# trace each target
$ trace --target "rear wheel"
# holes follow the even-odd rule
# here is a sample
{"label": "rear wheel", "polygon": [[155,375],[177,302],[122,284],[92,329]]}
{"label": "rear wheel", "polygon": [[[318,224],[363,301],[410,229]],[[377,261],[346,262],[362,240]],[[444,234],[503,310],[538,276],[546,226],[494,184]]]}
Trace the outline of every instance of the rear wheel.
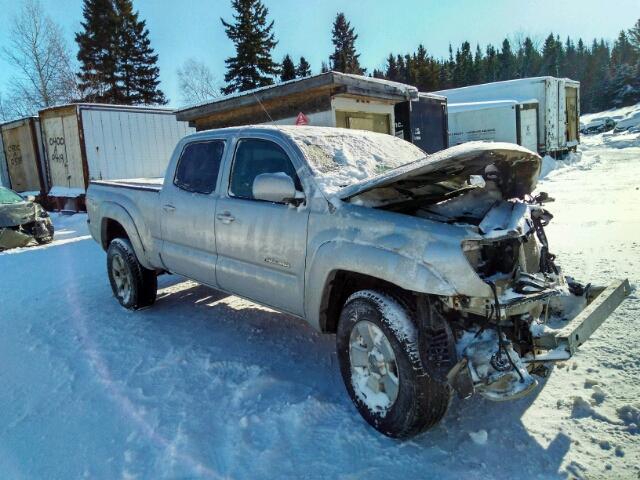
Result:
{"label": "rear wheel", "polygon": [[114,295],[122,306],[129,309],[138,309],[150,306],[155,302],[157,291],[157,276],[155,272],[144,267],[140,264],[129,240],[121,238],[117,238],[110,243],[107,254],[107,269],[110,283]]}
{"label": "rear wheel", "polygon": [[337,331],[337,348],[341,371],[346,388],[355,406],[366,421],[380,432],[391,437],[404,438],[413,436],[433,426],[445,415],[450,400],[450,390],[448,386],[430,379],[421,362],[418,347],[418,334],[413,317],[414,313],[400,301],[386,294],[372,290],[361,290],[350,296],[343,307]]}

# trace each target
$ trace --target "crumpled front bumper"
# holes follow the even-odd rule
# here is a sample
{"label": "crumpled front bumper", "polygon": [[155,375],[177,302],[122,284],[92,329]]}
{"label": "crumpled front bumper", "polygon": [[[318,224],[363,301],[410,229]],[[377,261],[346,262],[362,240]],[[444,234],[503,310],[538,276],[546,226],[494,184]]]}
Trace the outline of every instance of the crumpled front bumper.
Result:
{"label": "crumpled front bumper", "polygon": [[591,287],[587,295],[587,304],[583,310],[558,328],[548,329],[540,336],[534,336],[533,341],[536,351],[535,355],[528,356],[522,359],[526,363],[537,363],[563,361],[571,358],[579,347],[588,340],[591,336],[630,293],[632,288],[626,279],[613,281],[608,287]]}

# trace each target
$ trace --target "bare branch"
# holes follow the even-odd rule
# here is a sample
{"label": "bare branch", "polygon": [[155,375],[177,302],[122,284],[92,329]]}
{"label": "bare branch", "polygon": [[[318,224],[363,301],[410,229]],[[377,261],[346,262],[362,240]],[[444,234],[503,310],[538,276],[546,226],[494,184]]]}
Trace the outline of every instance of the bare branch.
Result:
{"label": "bare branch", "polygon": [[16,69],[16,74],[10,81],[10,96],[5,101],[5,113],[11,116],[18,116],[34,114],[40,109],[50,106],[71,101],[77,97],[77,90],[69,53],[61,28],[44,12],[38,0],[24,0],[21,9],[12,21],[9,35],[10,41],[8,46],[2,48],[2,55]]}
{"label": "bare branch", "polygon": [[183,104],[191,104],[203,102],[218,97],[221,85],[216,80],[213,74],[207,65],[194,59],[188,59],[177,71],[181,96]]}

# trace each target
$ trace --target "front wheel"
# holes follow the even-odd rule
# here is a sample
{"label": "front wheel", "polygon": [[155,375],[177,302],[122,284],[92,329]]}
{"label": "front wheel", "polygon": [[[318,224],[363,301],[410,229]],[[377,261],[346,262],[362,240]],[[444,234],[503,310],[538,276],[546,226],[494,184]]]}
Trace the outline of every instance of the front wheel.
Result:
{"label": "front wheel", "polygon": [[138,309],[150,306],[155,302],[157,291],[157,276],[155,272],[142,266],[138,260],[129,239],[115,238],[109,245],[107,256],[107,269],[110,283],[114,295],[122,306],[129,309]]}
{"label": "front wheel", "polygon": [[342,376],[347,390],[358,411],[369,424],[385,435],[397,438],[411,437],[435,425],[446,413],[450,398],[450,388],[429,378],[421,362],[418,347],[418,334],[412,312],[399,301],[388,295],[374,290],[361,290],[348,297],[341,314],[337,334],[337,350]]}

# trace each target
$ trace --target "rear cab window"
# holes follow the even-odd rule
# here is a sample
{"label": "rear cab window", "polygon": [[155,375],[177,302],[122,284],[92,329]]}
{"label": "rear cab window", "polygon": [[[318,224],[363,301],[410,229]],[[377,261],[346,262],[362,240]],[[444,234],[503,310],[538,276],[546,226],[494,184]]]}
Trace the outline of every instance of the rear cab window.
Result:
{"label": "rear cab window", "polygon": [[209,141],[200,141],[188,144],[184,148],[178,161],[174,178],[174,185],[180,189],[193,193],[206,194],[210,194],[215,190],[222,160],[224,151],[224,141],[220,140],[213,140]]}

